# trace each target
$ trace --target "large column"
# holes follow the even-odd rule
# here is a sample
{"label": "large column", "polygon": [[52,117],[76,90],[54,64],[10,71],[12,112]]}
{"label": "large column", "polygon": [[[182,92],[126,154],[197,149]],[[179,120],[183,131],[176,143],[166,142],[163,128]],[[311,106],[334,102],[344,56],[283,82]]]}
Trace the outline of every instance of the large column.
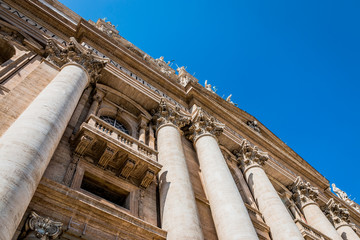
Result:
{"label": "large column", "polygon": [[179,128],[189,122],[189,118],[179,113],[179,109],[173,109],[162,99],[155,115],[157,119],[157,144],[159,153],[158,158],[159,163],[163,166],[160,172],[160,202],[162,222],[162,228],[167,231],[167,240],[180,240],[184,239],[199,240],[203,239],[202,229],[201,229],[194,195],[183,150],[181,136]]}
{"label": "large column", "polygon": [[[43,90],[2,136],[0,142],[0,239],[11,239],[20,221],[55,150],[79,100],[83,91],[90,80],[90,76],[98,73],[104,65],[104,63],[95,61],[94,57],[87,53],[75,42],[71,42],[70,46],[63,52],[56,46],[54,42],[50,42],[50,56],[54,63],[62,67],[62,69],[58,74]],[[90,60],[93,65],[89,65]]]}
{"label": "large column", "polygon": [[332,223],[343,240],[360,240],[359,236],[355,233],[351,226],[350,220],[349,217],[350,216],[348,210],[345,208],[341,207],[341,205],[335,202],[334,199],[330,199],[327,203],[324,212],[327,217],[331,223]]}
{"label": "large column", "polygon": [[239,150],[236,155],[240,158],[244,174],[250,188],[267,225],[270,227],[271,234],[274,240],[292,240],[303,239],[303,238],[300,232],[282,201],[277,193],[262,167],[268,159],[267,153],[259,151],[257,147],[251,146],[247,140],[243,140]]}
{"label": "large column", "polygon": [[216,136],[220,134],[223,129],[223,125],[215,121],[214,118],[210,117],[199,108],[195,110],[192,119],[192,125],[189,129],[189,139],[193,141],[195,146],[201,170],[207,196],[209,201],[212,214],[219,240],[252,240],[258,239],[256,232],[253,226],[243,201],[228,167],[222,154],[217,141]]}
{"label": "large column", "polygon": [[306,182],[299,177],[298,177],[289,189],[294,193],[293,198],[297,205],[303,212],[305,217],[308,224],[324,234],[334,240],[342,240],[342,239],[331,223],[329,221],[316,202],[318,197],[318,192],[317,188],[311,186],[310,183]]}

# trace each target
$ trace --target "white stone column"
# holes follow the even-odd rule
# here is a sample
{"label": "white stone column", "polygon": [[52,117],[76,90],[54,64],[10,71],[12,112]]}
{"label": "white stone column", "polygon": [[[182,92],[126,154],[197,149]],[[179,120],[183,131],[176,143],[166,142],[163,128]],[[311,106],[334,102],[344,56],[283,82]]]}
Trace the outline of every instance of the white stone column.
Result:
{"label": "white stone column", "polygon": [[157,144],[159,153],[158,158],[159,163],[163,166],[159,174],[160,178],[160,202],[162,222],[162,228],[167,231],[167,240],[180,240],[184,239],[199,240],[203,240],[203,235],[199,220],[195,198],[192,188],[185,157],[183,150],[181,136],[179,128],[189,121],[189,118],[180,114],[178,110],[173,109],[162,99],[159,107],[155,115],[157,119]]}
{"label": "white stone column", "polygon": [[347,240],[360,240],[359,236],[355,233],[350,224],[350,220],[349,217],[350,215],[347,209],[343,207],[332,198],[327,202],[324,212],[326,216],[329,220],[334,226],[336,230],[341,237],[340,239]]}
{"label": "white stone column", "polygon": [[310,185],[310,183],[306,182],[299,177],[297,178],[290,188],[293,193],[293,198],[295,202],[298,206],[303,212],[305,217],[308,224],[327,236],[334,240],[342,240],[342,239],[334,227],[327,218],[320,208],[316,202],[318,197],[318,190]]}
{"label": "white stone column", "polygon": [[264,218],[266,223],[270,228],[271,235],[274,240],[293,240],[304,239],[278,194],[266,174],[262,167],[268,158],[268,154],[258,150],[257,147],[251,146],[247,140],[243,140],[237,155],[242,161],[242,166],[245,177],[261,212]]}
{"label": "white stone column", "polygon": [[[60,140],[71,117],[82,93],[90,79],[89,74],[89,70],[72,60],[72,57],[79,56],[78,61],[82,64],[89,63],[83,59],[83,53],[81,48],[77,48],[71,44],[65,53],[69,53],[67,60],[62,54],[61,64],[63,68],[57,75],[43,90],[28,107],[9,128],[0,139],[0,157],[1,155],[0,167],[0,239],[11,239],[24,214],[42,176]],[[99,72],[104,65],[101,61],[101,68],[93,61],[94,67],[98,66]],[[57,57],[54,52],[50,52],[51,58]],[[86,55],[87,59],[95,60],[90,55]],[[55,63],[59,63],[60,58],[55,58]],[[56,48],[53,42],[51,48],[52,49]],[[57,49],[56,54],[60,53],[61,49]]]}
{"label": "white stone column", "polygon": [[99,107],[100,103],[102,100],[105,94],[99,90],[97,90],[95,95],[93,97],[93,101],[91,105],[87,115],[86,120],[90,117],[91,114],[96,115],[97,111]]}
{"label": "white stone column", "polygon": [[199,107],[193,115],[189,138],[193,141],[195,146],[205,187],[217,233],[219,240],[252,240],[258,239],[257,235],[240,194],[234,180],[222,154],[217,142],[216,136],[222,132],[223,128],[222,124],[217,123],[212,117],[207,116]]}
{"label": "white stone column", "polygon": [[148,121],[144,116],[140,116],[139,123],[139,141],[143,143],[147,142],[146,141],[146,130],[148,129],[147,125]]}

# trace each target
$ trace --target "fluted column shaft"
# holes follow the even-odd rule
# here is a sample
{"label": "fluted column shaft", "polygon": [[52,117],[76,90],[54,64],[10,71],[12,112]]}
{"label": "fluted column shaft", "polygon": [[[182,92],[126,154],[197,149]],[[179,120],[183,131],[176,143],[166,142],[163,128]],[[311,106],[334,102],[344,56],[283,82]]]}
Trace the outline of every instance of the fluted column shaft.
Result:
{"label": "fluted column shaft", "polygon": [[204,239],[198,215],[197,208],[184,153],[182,143],[180,131],[178,127],[182,125],[183,120],[179,119],[175,120],[179,116],[177,112],[172,109],[162,100],[158,112],[158,127],[157,131],[158,161],[163,166],[159,174],[160,178],[160,202],[162,222],[162,228],[167,231],[167,240],[181,240],[185,239],[198,240]]}
{"label": "fluted column shaft", "polygon": [[3,135],[0,140],[0,154],[1,158],[0,165],[0,239],[10,239],[15,231],[27,207],[48,164],[61,138],[85,87],[89,81],[89,76],[82,66],[71,64],[65,66],[41,93],[36,98]]}
{"label": "fluted column shaft", "polygon": [[274,240],[288,240],[303,239],[302,235],[289,214],[285,206],[281,200],[269,179],[263,169],[259,166],[255,166],[245,170],[246,179],[257,203],[260,211],[264,218],[266,223],[270,228],[271,233]]}
{"label": "fluted column shaft", "polygon": [[305,205],[302,209],[303,212],[308,224],[321,232],[327,236],[334,240],[343,240],[335,229],[333,225],[332,225],[324,214],[316,203],[312,203]]}
{"label": "fluted column shaft", "polygon": [[258,239],[257,235],[240,194],[234,181],[216,140],[215,137],[209,134],[205,134],[197,138],[195,146],[201,169],[206,191],[217,233],[220,240],[245,240]]}

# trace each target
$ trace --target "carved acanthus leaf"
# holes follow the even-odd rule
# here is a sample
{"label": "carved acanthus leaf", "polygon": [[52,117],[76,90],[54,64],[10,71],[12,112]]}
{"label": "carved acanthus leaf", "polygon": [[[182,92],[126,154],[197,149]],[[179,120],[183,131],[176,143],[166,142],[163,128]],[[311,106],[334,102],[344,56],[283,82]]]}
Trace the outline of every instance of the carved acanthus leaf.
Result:
{"label": "carved acanthus leaf", "polygon": [[293,198],[297,205],[301,208],[307,203],[316,202],[318,198],[319,193],[317,188],[310,185],[311,184],[303,180],[299,175],[294,182],[289,188],[293,193]]}
{"label": "carved acanthus leaf", "polygon": [[212,116],[205,112],[202,108],[198,107],[192,116],[191,125],[187,134],[188,139],[195,142],[197,138],[204,134],[210,134],[214,136],[218,136],[222,134],[224,127],[225,129],[225,125],[219,122]]}
{"label": "carved acanthus leaf", "polygon": [[329,221],[333,223],[335,227],[336,228],[344,224],[350,224],[349,215],[350,217],[348,209],[342,207],[338,202],[337,204],[333,198],[331,198],[327,203],[324,209],[324,212],[327,217],[329,220]]}
{"label": "carved acanthus leaf", "polygon": [[48,54],[47,60],[48,60],[57,66],[61,68],[63,66],[68,63],[76,63],[84,67],[88,73],[91,78],[91,82],[95,82],[101,77],[100,72],[105,66],[108,60],[99,57],[92,53],[92,50],[85,48],[78,43],[75,38],[71,37],[69,44],[66,48],[61,47],[57,44],[55,40],[51,39],[49,40],[47,45],[46,50]]}
{"label": "carved acanthus leaf", "polygon": [[29,238],[30,239],[37,238],[42,240],[55,239],[61,234],[62,228],[63,223],[51,220],[51,219],[47,217],[43,217],[32,211],[26,223],[27,238],[25,239]]}
{"label": "carved acanthus leaf", "polygon": [[255,165],[263,166],[265,163],[269,158],[269,157],[268,153],[260,151],[257,146],[252,146],[248,140],[244,139],[243,139],[238,150],[236,150],[233,152],[235,156],[239,159],[242,164],[242,166],[246,168],[247,167]]}
{"label": "carved acanthus leaf", "polygon": [[157,109],[152,111],[153,115],[153,116],[156,121],[157,128],[165,124],[171,123],[175,125],[180,128],[181,128],[190,122],[190,117],[186,115],[181,113],[179,107],[172,108],[167,102],[164,98],[162,98]]}

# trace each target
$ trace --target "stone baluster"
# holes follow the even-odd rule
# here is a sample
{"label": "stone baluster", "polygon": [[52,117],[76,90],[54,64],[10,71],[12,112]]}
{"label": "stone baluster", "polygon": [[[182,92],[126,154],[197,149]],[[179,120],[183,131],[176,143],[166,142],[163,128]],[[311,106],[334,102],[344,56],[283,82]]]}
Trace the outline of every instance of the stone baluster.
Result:
{"label": "stone baluster", "polygon": [[341,205],[337,203],[336,203],[334,199],[330,199],[327,203],[324,212],[326,216],[329,220],[334,226],[336,230],[342,238],[342,239],[347,240],[359,240],[360,238],[355,232],[350,222],[349,217],[350,215],[348,209],[341,207]]}
{"label": "stone baluster", "polygon": [[50,41],[47,49],[49,53],[48,60],[60,67],[60,71],[55,77],[41,92],[11,126],[7,130],[0,139],[0,155],[1,156],[0,167],[0,239],[11,239],[27,208],[45,170],[63,134],[80,98],[82,93],[91,80],[96,82],[99,72],[104,68],[104,60],[98,58],[86,50],[71,37],[71,41],[67,49],[62,50],[56,45],[55,41]]}
{"label": "stone baluster", "polygon": [[247,240],[258,239],[257,235],[240,194],[233,178],[219,147],[216,136],[221,134],[224,126],[216,121],[213,117],[208,116],[203,110],[197,108],[193,114],[192,119],[192,125],[189,129],[189,133],[188,138],[193,141],[196,150],[205,187],[205,191],[210,204],[211,211],[215,225],[219,240],[238,240],[242,239]]}
{"label": "stone baluster", "polygon": [[318,197],[318,189],[310,185],[310,183],[306,182],[299,177],[297,177],[295,181],[289,188],[293,193],[293,199],[297,205],[302,211],[305,217],[308,224],[321,232],[325,235],[329,237],[334,240],[343,240],[338,233],[326,217],[316,202]]}
{"label": "stone baluster", "polygon": [[195,198],[192,188],[182,144],[180,129],[183,125],[189,122],[189,118],[181,114],[178,109],[171,108],[162,98],[160,104],[154,115],[157,125],[157,131],[158,161],[163,166],[159,174],[160,178],[160,202],[162,222],[162,228],[167,231],[167,239],[171,240],[178,239],[187,239],[198,240],[203,239],[203,235],[199,220]]}
{"label": "stone baluster", "polygon": [[240,148],[236,154],[240,159],[243,172],[250,188],[266,223],[270,228],[271,233],[274,240],[287,240],[304,239],[285,206],[262,167],[269,158],[266,152],[261,152],[256,146],[251,146],[249,142],[244,139],[241,144]]}
{"label": "stone baluster", "polygon": [[103,92],[98,89],[97,88],[96,93],[93,97],[93,101],[88,112],[88,114],[86,118],[86,120],[88,119],[91,114],[97,115],[95,114],[97,113],[100,103],[102,100],[105,94],[103,93],[105,92]]}

